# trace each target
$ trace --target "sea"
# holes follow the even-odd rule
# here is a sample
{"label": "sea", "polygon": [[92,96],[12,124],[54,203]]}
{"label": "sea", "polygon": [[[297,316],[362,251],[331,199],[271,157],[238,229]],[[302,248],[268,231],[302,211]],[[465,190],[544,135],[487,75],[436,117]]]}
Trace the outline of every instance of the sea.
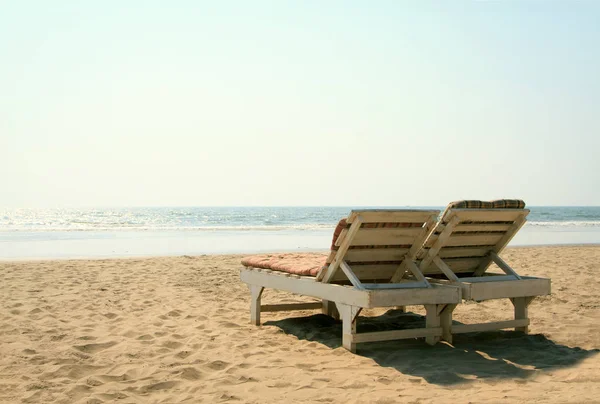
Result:
{"label": "sea", "polygon": [[[0,209],[0,260],[137,257],[148,256],[165,256],[293,251],[325,251],[329,246],[333,230],[339,219],[346,216],[352,207],[139,207],[129,208]],[[510,246],[600,244],[600,206],[588,207],[533,206],[524,227],[511,242]],[[359,208],[433,208],[443,211],[444,207],[388,207],[354,207]]]}

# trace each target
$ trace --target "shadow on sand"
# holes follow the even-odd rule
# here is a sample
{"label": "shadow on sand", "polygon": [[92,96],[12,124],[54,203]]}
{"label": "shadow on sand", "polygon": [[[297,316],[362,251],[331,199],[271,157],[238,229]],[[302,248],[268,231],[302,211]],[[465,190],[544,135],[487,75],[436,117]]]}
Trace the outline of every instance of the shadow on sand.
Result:
{"label": "shadow on sand", "polygon": [[[513,331],[494,331],[454,335],[454,347],[446,343],[439,343],[434,346],[426,345],[423,339],[403,340],[358,344],[357,354],[372,359],[382,366],[394,368],[402,373],[424,378],[427,382],[442,385],[454,385],[476,379],[498,379],[507,378],[526,379],[543,369],[551,368],[555,369],[573,366],[600,351],[599,349],[588,350],[556,344],[541,334],[529,335]],[[306,317],[289,318],[276,321],[268,321],[263,324],[278,327],[288,334],[294,335],[299,339],[318,342],[332,348],[341,347],[341,323],[325,315],[319,314]],[[373,317],[359,317],[357,331],[365,332],[424,327],[424,317],[413,313],[405,313],[395,310],[391,310],[381,316]]]}

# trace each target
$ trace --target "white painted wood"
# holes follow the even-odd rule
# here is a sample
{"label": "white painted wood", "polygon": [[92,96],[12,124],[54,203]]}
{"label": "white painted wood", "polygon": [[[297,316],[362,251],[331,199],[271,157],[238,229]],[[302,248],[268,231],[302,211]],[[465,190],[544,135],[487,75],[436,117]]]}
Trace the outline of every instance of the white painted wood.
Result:
{"label": "white painted wood", "polygon": [[472,277],[465,277],[459,278],[461,282],[466,283],[471,283],[492,282],[497,282],[514,281],[520,279],[512,275],[486,275],[488,276]]}
{"label": "white painted wood", "polygon": [[[396,270],[389,281],[396,284],[401,281],[404,277],[406,275],[409,263],[413,263],[426,240],[431,233],[435,225],[437,218],[437,214],[433,214],[428,220],[423,227],[421,233],[417,236],[401,264]],[[418,272],[421,273],[420,269]]]}
{"label": "white painted wood", "polygon": [[352,249],[348,250],[344,258],[348,263],[355,262],[386,261],[402,261],[409,251],[409,248],[383,248],[379,249],[375,248],[368,248],[366,249]]}
{"label": "white painted wood", "polygon": [[449,268],[443,260],[437,256],[433,258],[433,262],[446,276],[451,282],[460,282],[459,278],[455,275],[453,271]]}
{"label": "white painted wood", "polygon": [[485,223],[461,223],[455,227],[455,231],[458,232],[501,232],[503,233],[510,229],[511,224],[507,224],[505,223],[501,224],[491,223],[483,222]]}
{"label": "white painted wood", "polygon": [[308,303],[299,303],[279,304],[261,305],[261,312],[271,312],[282,311],[305,310],[309,310],[322,309],[322,302],[312,302]]}
{"label": "white painted wood", "polygon": [[313,278],[297,279],[293,279],[273,274],[267,274],[250,270],[242,270],[240,275],[242,281],[246,283],[290,292],[322,299],[334,300],[337,302],[364,307],[369,307],[370,301],[369,292],[357,290],[353,287],[317,282]]}
{"label": "white painted wood", "polygon": [[511,275],[518,279],[522,279],[521,278],[505,261],[500,258],[496,252],[492,251],[491,250],[490,255],[490,256],[493,262],[502,270],[508,275]]}
{"label": "white painted wood", "polygon": [[[438,308],[440,319],[440,323],[442,331],[441,339],[451,344],[453,343],[452,334],[452,316],[453,312],[457,306],[456,304],[450,304],[446,305],[438,305]],[[440,307],[442,311],[439,311]]]}
{"label": "white painted wood", "polygon": [[431,288],[394,289],[374,290],[358,290],[353,287],[317,282],[312,278],[291,279],[273,274],[267,274],[247,269],[243,269],[240,274],[242,281],[249,284],[291,292],[327,300],[335,300],[336,305],[340,303],[367,308],[429,304],[460,303],[461,293],[459,288],[446,285],[435,285]]}
{"label": "white painted wood", "polygon": [[379,289],[402,289],[421,288],[425,288],[430,287],[428,283],[422,282],[412,282],[408,282],[398,283],[364,283],[363,285],[364,289],[370,290]]}
{"label": "white painted wood", "polygon": [[426,242],[426,244],[432,243],[432,247],[425,251],[423,258],[419,266],[422,272],[429,266],[440,250],[445,244],[447,240],[451,235],[454,227],[456,226],[459,221],[457,217],[452,217],[446,225],[443,225],[444,227],[443,231],[438,235],[436,235],[436,229],[433,230]]}
{"label": "white painted wood", "polygon": [[433,328],[428,328],[410,329],[386,331],[361,333],[355,334],[353,339],[355,343],[359,343],[405,339],[428,337],[438,337],[442,335],[442,331],[441,327],[435,327]]}
{"label": "white painted wood", "polygon": [[[398,264],[383,264],[361,265],[353,265],[351,267],[355,275],[364,283],[364,281],[373,280],[385,281],[389,280],[398,267]],[[343,271],[338,271],[331,280],[330,282],[342,281],[346,281],[347,278]]]}
{"label": "white painted wood", "polygon": [[425,277],[412,259],[407,259],[406,261],[406,265],[408,269],[413,275],[416,279],[425,285],[425,287],[431,287],[431,286]]}
{"label": "white painted wood", "polygon": [[443,304],[454,303],[458,304],[461,300],[461,289],[455,286],[443,285],[432,285],[432,288],[393,289],[369,290],[370,297],[368,306],[361,306],[366,308],[383,307],[388,307],[429,304]]}
{"label": "white painted wood", "polygon": [[251,306],[250,310],[251,320],[251,324],[256,325],[260,325],[261,301],[261,296],[265,287],[254,285],[248,285],[250,290],[251,296]]}
{"label": "white painted wood", "polygon": [[[469,258],[444,258],[443,260],[446,265],[450,268],[453,273],[458,274],[472,274],[476,270],[478,266],[481,261],[481,257],[473,257]],[[440,274],[442,273],[437,265],[433,262],[425,269],[421,264],[419,266],[425,275],[428,276],[435,274]],[[439,259],[441,257],[438,255]]]}
{"label": "white painted wood", "polygon": [[426,344],[433,345],[439,341],[442,333],[440,318],[437,311],[437,305],[431,304],[427,304],[423,306],[425,306],[426,312],[426,328],[429,329],[433,328],[439,330],[439,334],[434,335],[426,336]]}
{"label": "white painted wood", "polygon": [[515,331],[520,331],[526,334],[529,332],[528,307],[533,299],[533,297],[518,297],[510,300],[513,304],[514,308],[514,314],[515,320],[527,320],[527,325],[515,325]]}
{"label": "white painted wood", "polygon": [[354,337],[356,333],[356,321],[358,314],[360,311],[359,307],[342,304],[338,304],[338,309],[340,313],[342,320],[342,343],[343,347],[353,353],[356,353],[356,342],[354,341]]}
{"label": "white painted wood", "polygon": [[376,223],[381,222],[388,223],[392,223],[396,222],[401,223],[425,223],[432,215],[435,216],[439,215],[439,210],[418,210],[404,209],[400,210],[394,209],[371,209],[367,210],[352,210],[347,219],[347,223],[353,223],[359,215],[364,223]]}
{"label": "white painted wood", "polygon": [[[324,283],[329,283],[334,276],[341,262],[344,258],[344,256],[350,246],[353,239],[357,233],[360,229],[362,222],[360,216],[357,216],[351,226],[346,237],[340,246],[335,257],[333,261],[325,271],[321,270],[317,276],[317,280],[319,280]],[[321,279],[320,276],[321,274],[323,274]]]}
{"label": "white painted wood", "polygon": [[322,313],[335,319],[338,320],[340,319],[340,315],[335,304],[335,302],[323,299],[322,302]]}
{"label": "white painted wood", "polygon": [[[512,224],[510,228],[505,233],[492,249],[495,253],[499,254],[512,239],[526,222],[526,218],[530,210],[521,210],[520,215]],[[478,276],[482,275],[488,268],[493,258],[490,256],[483,260],[479,267],[475,272],[475,275]]]}
{"label": "white painted wood", "polygon": [[448,239],[444,245],[449,247],[456,246],[494,246],[502,239],[503,235],[502,233],[484,233],[480,234],[452,234]]}
{"label": "white painted wood", "polygon": [[[422,228],[418,227],[407,227],[405,228],[362,228],[356,235],[351,242],[351,246],[386,245],[412,245],[417,236],[421,233]],[[341,233],[349,232],[349,229],[344,229]],[[342,245],[337,239],[336,246]]]}
{"label": "white painted wood", "polygon": [[439,255],[442,259],[453,258],[476,257],[482,257],[488,254],[491,248],[479,247],[445,247],[440,250]]}
{"label": "white painted wood", "polygon": [[470,292],[464,294],[470,295],[470,299],[480,301],[501,298],[523,297],[532,296],[540,296],[550,294],[550,279],[526,277],[522,277],[522,279],[503,282],[489,282],[471,283],[467,284]]}
{"label": "white painted wood", "polygon": [[456,334],[472,332],[479,332],[512,328],[519,327],[527,327],[530,323],[529,319],[518,319],[520,320],[515,320],[499,321],[486,323],[463,325],[452,325],[452,333]]}
{"label": "white painted wood", "polygon": [[343,272],[347,277],[355,288],[359,290],[363,290],[364,288],[362,284],[358,278],[351,269],[346,262],[342,260],[340,264],[340,266]]}

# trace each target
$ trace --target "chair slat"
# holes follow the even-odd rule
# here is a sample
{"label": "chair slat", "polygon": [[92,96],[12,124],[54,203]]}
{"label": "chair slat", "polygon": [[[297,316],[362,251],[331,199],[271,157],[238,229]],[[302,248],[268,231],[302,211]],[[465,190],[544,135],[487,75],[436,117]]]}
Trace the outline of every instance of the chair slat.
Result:
{"label": "chair slat", "polygon": [[364,224],[365,223],[378,223],[382,222],[391,223],[424,223],[432,217],[440,213],[436,210],[388,210],[382,209],[380,210],[353,210],[347,218],[347,223],[352,223],[359,214]]}
{"label": "chair slat", "polygon": [[[421,233],[422,227],[401,227],[399,228],[361,228],[357,233],[350,244],[351,246],[384,245],[412,245],[416,237]],[[344,229],[336,242],[336,246],[340,245],[342,240],[346,237],[344,233],[348,231],[348,229]]]}
{"label": "chair slat", "polygon": [[345,256],[345,260],[348,262],[360,262],[383,261],[401,261],[408,252],[409,248],[369,248],[367,249],[352,249],[348,250]]}

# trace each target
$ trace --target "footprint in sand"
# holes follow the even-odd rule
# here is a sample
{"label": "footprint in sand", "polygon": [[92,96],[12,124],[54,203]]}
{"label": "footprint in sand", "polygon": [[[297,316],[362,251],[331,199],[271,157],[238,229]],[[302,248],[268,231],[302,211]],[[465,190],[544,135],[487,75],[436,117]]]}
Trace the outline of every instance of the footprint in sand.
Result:
{"label": "footprint in sand", "polygon": [[188,380],[199,380],[203,377],[201,372],[198,370],[192,367],[188,367],[177,371],[173,373],[180,375],[179,376],[182,378]]}
{"label": "footprint in sand", "polygon": [[184,344],[176,341],[168,341],[164,343],[163,342],[162,346],[172,349],[176,349],[182,346]]}
{"label": "footprint in sand", "polygon": [[213,370],[222,370],[226,368],[229,364],[229,363],[223,361],[217,360],[206,365],[207,367]]}
{"label": "footprint in sand", "polygon": [[86,384],[94,387],[99,386],[104,384],[103,382],[95,378],[91,377],[86,380]]}
{"label": "footprint in sand", "polygon": [[115,393],[105,393],[99,394],[99,396],[107,400],[112,401],[120,400],[124,399],[128,397],[127,395],[121,392],[117,392]]}
{"label": "footprint in sand", "polygon": [[117,344],[117,342],[111,341],[110,342],[102,343],[95,343],[89,344],[72,346],[76,349],[82,352],[87,353],[92,353],[92,354],[109,348]]}
{"label": "footprint in sand", "polygon": [[271,384],[267,384],[267,387],[274,388],[283,388],[288,387],[292,385],[290,382],[284,382],[280,381]]}
{"label": "footprint in sand", "polygon": [[146,393],[159,390],[165,390],[170,389],[176,386],[179,382],[175,381],[165,381],[167,382],[162,382],[156,383],[141,387],[140,390],[141,393]]}
{"label": "footprint in sand", "polygon": [[175,356],[181,359],[185,359],[186,358],[190,355],[191,355],[191,351],[182,351],[178,353]]}

